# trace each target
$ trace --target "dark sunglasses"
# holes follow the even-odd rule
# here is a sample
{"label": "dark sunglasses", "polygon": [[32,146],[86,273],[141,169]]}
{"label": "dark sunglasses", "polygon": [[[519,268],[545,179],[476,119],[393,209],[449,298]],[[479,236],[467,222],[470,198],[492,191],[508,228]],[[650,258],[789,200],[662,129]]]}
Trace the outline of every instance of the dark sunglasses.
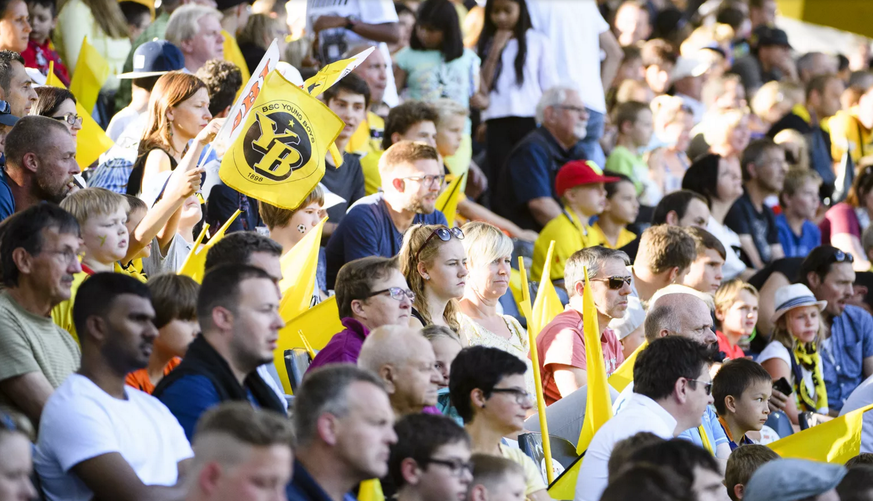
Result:
{"label": "dark sunglasses", "polygon": [[622,288],[624,284],[631,286],[632,280],[632,276],[613,276],[605,278],[593,278],[588,280],[593,281],[601,281],[608,282],[608,287],[613,290],[618,290]]}
{"label": "dark sunglasses", "polygon": [[456,227],[451,228],[441,227],[434,230],[425,241],[415,255],[415,260],[418,261],[419,256],[422,251],[436,235],[441,241],[448,242],[452,236],[460,240],[464,240],[464,234],[462,230]]}
{"label": "dark sunglasses", "polygon": [[820,271],[827,268],[832,264],[837,263],[853,263],[854,261],[853,255],[851,253],[847,253],[841,250],[837,249],[815,270]]}
{"label": "dark sunglasses", "polygon": [[712,382],[709,382],[700,380],[692,379],[688,379],[689,382],[702,383],[704,386],[704,390],[706,394],[707,395],[711,395],[712,389]]}

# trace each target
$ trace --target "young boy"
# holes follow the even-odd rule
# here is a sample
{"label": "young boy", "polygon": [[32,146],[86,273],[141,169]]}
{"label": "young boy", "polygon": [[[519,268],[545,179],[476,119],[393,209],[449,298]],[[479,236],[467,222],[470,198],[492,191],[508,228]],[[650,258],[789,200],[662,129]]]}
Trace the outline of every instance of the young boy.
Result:
{"label": "young boy", "polygon": [[483,454],[475,454],[470,458],[473,465],[473,479],[468,490],[466,501],[525,501],[526,484],[523,469],[518,463],[502,457]]}
{"label": "young boy", "polygon": [[[403,418],[396,423],[397,442],[392,446],[388,463],[390,480],[393,485],[387,486],[387,482],[383,482],[383,486],[396,489],[397,501],[451,501],[462,499],[466,495],[470,481],[471,466],[470,461],[471,454],[469,437],[463,428],[450,419],[441,415],[421,414],[412,414]],[[384,492],[386,500],[394,493]]]}
{"label": "young boy", "polygon": [[155,312],[154,324],[159,331],[154,343],[147,367],[127,374],[125,383],[141,391],[151,394],[159,381],[180,363],[189,345],[200,330],[196,314],[196,309],[199,284],[187,276],[167,273],[154,277],[147,283],[152,295],[152,302]]}
{"label": "young boy", "polygon": [[821,245],[821,232],[817,225],[812,222],[820,205],[819,190],[823,179],[813,170],[790,169],[785,177],[782,192],[779,197],[782,211],[776,218],[779,239],[786,257],[805,257],[814,248]]}
{"label": "young boy", "polygon": [[728,495],[732,501],[738,501],[743,499],[744,495],[744,488],[756,470],[767,462],[780,459],[780,456],[768,447],[762,445],[752,444],[740,447],[730,455],[726,466],[724,483],[727,489]]}
{"label": "young boy", "polygon": [[617,106],[615,114],[616,118],[615,123],[618,130],[616,145],[608,157],[606,164],[606,170],[622,174],[630,178],[634,183],[637,193],[643,205],[654,205],[654,199],[651,192],[647,193],[646,190],[652,183],[648,173],[649,168],[641,153],[643,149],[649,144],[653,133],[653,114],[648,105],[640,102],[630,101]]}
{"label": "young boy", "polygon": [[730,443],[731,451],[741,446],[755,443],[745,433],[752,431],[760,431],[770,414],[768,401],[772,393],[772,381],[768,372],[759,364],[749,359],[740,358],[726,362],[713,379],[712,393],[717,414]]}
{"label": "young boy", "polygon": [[561,197],[564,207],[563,213],[549,222],[540,233],[534,245],[531,273],[532,279],[538,281],[542,274],[551,239],[555,241],[555,248],[551,265],[550,276],[553,281],[563,280],[565,261],[575,252],[586,247],[597,245],[590,234],[589,220],[603,211],[606,203],[605,183],[619,181],[617,177],[606,177],[597,165],[589,161],[576,160],[567,163],[559,170],[555,178],[556,192]]}
{"label": "young boy", "polygon": [[26,3],[29,14],[29,22],[32,30],[29,36],[27,47],[21,54],[25,61],[25,67],[37,68],[44,75],[48,76],[49,62],[54,61],[54,74],[68,87],[70,83],[70,76],[58,53],[54,50],[50,40],[50,36],[57,23],[56,0],[30,0]]}

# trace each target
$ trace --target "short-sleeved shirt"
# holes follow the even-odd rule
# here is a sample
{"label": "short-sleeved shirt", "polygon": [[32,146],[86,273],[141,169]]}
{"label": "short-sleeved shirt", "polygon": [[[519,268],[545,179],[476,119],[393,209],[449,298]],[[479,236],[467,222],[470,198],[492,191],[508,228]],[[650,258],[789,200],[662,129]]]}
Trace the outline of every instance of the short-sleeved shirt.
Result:
{"label": "short-sleeved shirt", "polygon": [[821,241],[825,244],[829,244],[833,236],[841,234],[848,234],[856,237],[860,239],[862,234],[862,229],[857,215],[854,208],[847,203],[841,202],[828,209],[819,227],[821,231]]}
{"label": "short-sleeved shirt", "polygon": [[165,255],[162,255],[157,238],[153,239],[149,256],[142,259],[143,271],[145,275],[151,277],[161,273],[175,273],[179,271],[193,248],[193,243],[185,240],[178,232],[173,238],[169,246]]}
{"label": "short-sleeved shirt", "polygon": [[727,359],[735,360],[733,359],[745,358],[745,354],[739,345],[731,346],[727,337],[722,331],[718,330],[716,333],[719,351],[725,354]]}
{"label": "short-sleeved shirt", "polygon": [[446,97],[451,99],[467,107],[471,96],[476,92],[479,77],[480,59],[474,52],[465,48],[461,56],[450,61],[446,61],[441,51],[435,50],[418,50],[407,47],[394,54],[394,59],[396,66],[406,72],[406,88],[407,98],[429,102]]}
{"label": "short-sleeved shirt", "polygon": [[560,204],[560,198],[555,189],[555,178],[559,169],[569,161],[584,158],[581,148],[577,146],[569,150],[564,149],[545,128],[540,127],[529,133],[510,153],[498,179],[492,199],[493,210],[498,214],[514,222],[522,228],[537,231],[543,228],[534,218],[527,205],[529,201],[539,198],[551,197]]}
{"label": "short-sleeved shirt", "polygon": [[822,244],[821,232],[818,226],[808,220],[804,220],[801,229],[801,235],[795,234],[783,213],[775,217],[780,242],[786,257],[805,257],[816,247]]}
{"label": "short-sleeved shirt", "polygon": [[[327,272],[327,287],[333,288],[337,273],[342,265],[353,260],[369,256],[391,257],[398,254],[402,245],[403,234],[396,227],[388,212],[382,192],[359,199],[349,210],[330,238],[326,250]],[[438,210],[430,214],[416,214],[412,224],[432,225],[437,224],[447,225],[446,217]]]}
{"label": "short-sleeved shirt", "polygon": [[[544,395],[547,405],[553,403],[562,397],[554,379],[554,368],[552,364],[566,365],[587,370],[586,348],[583,327],[582,313],[568,306],[565,311],[559,314],[548,324],[544,328],[537,338],[537,344]],[[623,352],[621,344],[614,332],[607,328],[601,334],[601,344],[607,377],[611,375],[624,360]]]}
{"label": "short-sleeved shirt", "polygon": [[636,238],[636,234],[630,231],[625,228],[621,228],[618,238],[615,244],[610,243],[601,228],[598,222],[595,223],[589,227],[589,240],[597,243],[591,245],[597,245],[606,247],[612,249],[619,249],[632,242]]}
{"label": "short-sleeved shirt", "polygon": [[321,183],[331,192],[343,198],[345,202],[336,205],[327,210],[330,223],[339,223],[343,219],[349,207],[365,196],[365,184],[364,177],[358,156],[350,153],[343,153],[343,163],[338,169],[330,161],[325,163],[325,173]]}
{"label": "short-sleeved shirt", "polygon": [[644,187],[644,183],[649,177],[649,168],[642,156],[634,152],[623,146],[619,145],[614,148],[607,159],[605,169],[622,174],[630,178],[634,183],[638,195],[642,194]]}
{"label": "short-sleeved shirt", "polygon": [[856,165],[862,157],[873,154],[873,130],[865,128],[858,118],[859,111],[857,105],[847,110],[842,110],[828,120],[828,126],[830,133],[832,158],[836,161],[840,161],[848,149]]}
{"label": "short-sleeved shirt", "polygon": [[848,304],[841,315],[833,319],[830,337],[821,343],[821,355],[824,376],[828,397],[829,408],[838,412],[853,390],[858,387],[864,379],[863,368],[863,360],[873,355],[873,317],[863,309]]}
{"label": "short-sleeved shirt", "polygon": [[[22,308],[7,290],[0,293],[0,381],[30,373],[38,372],[44,375],[53,388],[58,388],[68,376],[78,369],[80,362],[80,351],[75,341],[69,334],[54,323],[51,317],[38,316]],[[0,408],[5,408],[21,413],[20,409],[0,392]]]}
{"label": "short-sleeved shirt", "polygon": [[584,248],[599,245],[599,241],[593,235],[587,221],[582,222],[573,210],[565,208],[561,215],[553,219],[543,228],[534,244],[531,272],[532,279],[537,281],[541,278],[551,240],[556,241],[550,270],[551,281],[560,280],[564,278],[564,269],[566,262],[575,252]]}
{"label": "short-sleeved shirt", "polygon": [[760,213],[757,209],[746,192],[733,204],[725,219],[725,224],[739,235],[750,235],[761,259],[766,264],[772,260],[772,252],[770,246],[780,243],[774,214],[770,208],[764,204]]}
{"label": "short-sleeved shirt", "polygon": [[524,494],[529,495],[535,492],[546,489],[546,485],[542,477],[540,470],[531,458],[519,449],[500,444],[500,449],[501,455],[505,458],[517,463],[521,466],[524,471],[524,475],[526,484],[526,490]]}
{"label": "short-sleeved shirt", "polygon": [[[151,381],[149,377],[147,368],[143,368],[127,374],[125,380],[125,384],[150,395],[153,393],[155,386]],[[174,368],[180,364],[182,359],[178,357],[174,357],[165,366],[162,374],[165,376],[171,372]]]}
{"label": "short-sleeved shirt", "polygon": [[[785,363],[791,371],[789,379],[793,385],[799,384],[795,379],[792,361],[793,356],[789,350],[780,341],[771,341],[757,357],[756,361],[760,364],[773,359],[778,359]],[[817,400],[813,375],[811,370],[801,365],[800,369],[802,380],[808,394],[813,400]],[[797,391],[793,393],[798,405],[798,409],[802,409],[800,397]],[[816,411],[827,414],[828,407],[822,407]],[[829,395],[825,395],[830,399]]]}
{"label": "short-sleeved shirt", "polygon": [[[319,17],[327,15],[342,17],[348,17],[369,24],[395,23],[399,21],[392,0],[308,0],[306,8],[306,33],[315,33],[314,24]],[[369,40],[344,27],[337,27],[324,30],[318,33],[319,42],[318,53],[319,58],[323,64],[331,63],[341,58],[348,50]]]}
{"label": "short-sleeved shirt", "polygon": [[34,462],[48,500],[83,501],[92,499],[93,493],[72,471],[73,467],[87,460],[110,453],[119,453],[145,485],[174,486],[178,479],[178,463],[193,456],[193,452],[179,424],[167,408],[154,397],[129,387],[125,387],[126,399],[118,399],[105,392],[83,375],[73,374],[49,398],[42,414]]}

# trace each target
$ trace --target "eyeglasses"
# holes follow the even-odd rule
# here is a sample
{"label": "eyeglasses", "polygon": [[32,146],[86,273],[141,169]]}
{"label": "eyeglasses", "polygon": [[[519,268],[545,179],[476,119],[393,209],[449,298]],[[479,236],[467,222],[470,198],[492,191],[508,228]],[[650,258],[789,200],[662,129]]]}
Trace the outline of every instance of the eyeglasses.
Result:
{"label": "eyeglasses", "polygon": [[428,187],[436,185],[441,187],[445,180],[446,176],[444,175],[428,175],[426,176],[412,176],[400,178],[400,179],[405,180],[410,180],[418,182]]}
{"label": "eyeglasses", "polygon": [[452,459],[445,459],[429,458],[424,461],[424,465],[429,464],[436,464],[444,466],[448,468],[453,476],[460,477],[465,472],[472,473],[473,469],[473,463],[465,461],[456,458]]}
{"label": "eyeglasses", "polygon": [[65,263],[80,262],[83,256],[84,256],[84,252],[77,252],[70,249],[66,249],[64,250],[55,250],[51,251],[47,250],[41,251],[43,253],[56,255],[61,257]]}
{"label": "eyeglasses", "polygon": [[712,389],[712,383],[710,380],[709,382],[700,380],[692,379],[688,379],[689,382],[702,383],[704,386],[704,390],[706,394],[707,395],[711,395]]}
{"label": "eyeglasses", "polygon": [[608,282],[608,287],[613,290],[618,290],[622,288],[624,284],[631,285],[632,281],[632,276],[612,276],[605,278],[593,278],[588,280],[593,281],[601,281]]}
{"label": "eyeglasses", "polygon": [[556,107],[558,107],[558,108],[569,111],[573,111],[579,113],[580,115],[586,113],[586,109],[583,107],[561,105]]}
{"label": "eyeglasses", "polygon": [[534,400],[534,396],[530,392],[516,388],[492,388],[491,393],[502,393],[509,394],[515,397],[516,403],[520,405],[524,405],[525,403],[529,403]]}
{"label": "eyeglasses", "polygon": [[448,242],[451,238],[453,236],[460,240],[464,240],[464,233],[460,228],[454,227],[450,229],[446,227],[441,227],[434,230],[428,237],[416,253],[415,260],[418,261],[419,256],[422,251],[428,244],[435,235],[443,242]]}
{"label": "eyeglasses", "polygon": [[82,117],[75,113],[69,113],[58,117],[49,117],[56,120],[65,122],[69,125],[73,127],[77,127],[81,126],[83,121]]}
{"label": "eyeglasses", "polygon": [[383,294],[387,292],[391,298],[401,302],[405,297],[406,298],[413,302],[416,296],[414,292],[408,289],[404,289],[400,287],[392,287],[390,288],[371,292],[366,295],[364,299],[377,295]]}

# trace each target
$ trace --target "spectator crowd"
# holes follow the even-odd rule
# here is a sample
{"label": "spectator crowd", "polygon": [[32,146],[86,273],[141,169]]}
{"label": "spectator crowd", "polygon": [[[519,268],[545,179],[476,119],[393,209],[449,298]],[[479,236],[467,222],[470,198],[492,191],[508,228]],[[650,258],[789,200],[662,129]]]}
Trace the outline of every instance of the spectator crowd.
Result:
{"label": "spectator crowd", "polygon": [[[873,500],[873,421],[846,446],[857,452],[845,465],[782,457],[769,445],[873,404],[873,65],[867,38],[849,53],[799,52],[778,25],[776,0],[110,0],[0,0],[0,501],[283,500],[516,501],[557,499],[543,459],[541,431],[547,423],[557,470],[577,469],[574,501]],[[217,174],[228,145],[217,139],[231,109],[274,40],[282,58],[276,71],[300,87],[322,67],[373,48],[365,60],[318,97],[343,123],[319,184],[290,210],[228,186]],[[288,255],[321,232],[311,305],[319,315],[298,349],[285,351]],[[607,376],[614,415],[592,435],[580,463],[576,463],[589,397]],[[554,289],[562,311],[526,319],[525,299]],[[105,83],[75,78],[97,59],[105,61]],[[97,131],[109,141],[95,161],[82,161]],[[601,358],[593,368],[587,340],[599,336]],[[188,271],[198,253],[206,254],[202,274]]]}

